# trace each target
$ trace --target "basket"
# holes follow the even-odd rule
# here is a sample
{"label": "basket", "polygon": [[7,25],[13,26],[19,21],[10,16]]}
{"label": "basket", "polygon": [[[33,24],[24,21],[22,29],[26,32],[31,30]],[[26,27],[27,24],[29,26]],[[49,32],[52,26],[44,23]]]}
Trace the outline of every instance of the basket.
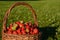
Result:
{"label": "basket", "polygon": [[9,15],[12,9],[17,6],[22,5],[26,6],[27,7],[31,10],[34,20],[35,25],[39,26],[38,25],[36,14],[34,10],[31,5],[28,4],[24,2],[17,2],[15,3],[7,10],[3,20],[3,25],[2,36],[2,40],[38,40],[38,35],[40,34],[34,35],[27,35],[29,34],[24,35],[20,35],[8,34],[6,32],[7,27],[6,26],[7,23],[6,23]]}

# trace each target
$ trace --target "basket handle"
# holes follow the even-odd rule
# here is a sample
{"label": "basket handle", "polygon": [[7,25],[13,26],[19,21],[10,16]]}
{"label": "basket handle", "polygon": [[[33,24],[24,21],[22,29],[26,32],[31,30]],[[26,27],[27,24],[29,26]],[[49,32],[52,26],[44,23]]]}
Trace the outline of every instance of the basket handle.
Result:
{"label": "basket handle", "polygon": [[36,13],[32,7],[32,6],[24,2],[17,2],[15,3],[7,10],[3,20],[3,30],[6,30],[6,23],[9,15],[12,9],[17,6],[22,5],[26,6],[27,7],[31,10],[34,20],[35,25],[39,26],[38,25]]}

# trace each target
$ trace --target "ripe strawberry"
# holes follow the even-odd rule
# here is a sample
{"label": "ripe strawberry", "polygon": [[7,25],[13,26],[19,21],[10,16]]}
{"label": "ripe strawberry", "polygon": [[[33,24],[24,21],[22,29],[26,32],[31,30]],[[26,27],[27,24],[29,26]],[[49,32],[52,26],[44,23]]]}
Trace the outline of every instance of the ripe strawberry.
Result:
{"label": "ripe strawberry", "polygon": [[9,27],[8,31],[12,31],[11,27],[10,29]]}
{"label": "ripe strawberry", "polygon": [[10,28],[12,28],[13,24],[11,23],[9,27]]}
{"label": "ripe strawberry", "polygon": [[30,31],[33,31],[33,28],[30,28]]}
{"label": "ripe strawberry", "polygon": [[7,26],[7,31],[12,31],[12,29],[8,27]]}
{"label": "ripe strawberry", "polygon": [[19,25],[20,24],[19,20],[18,22],[14,22]]}
{"label": "ripe strawberry", "polygon": [[11,34],[12,34],[12,31],[9,31],[6,33]]}
{"label": "ripe strawberry", "polygon": [[24,36],[26,34],[25,30],[23,30],[21,31]]}
{"label": "ripe strawberry", "polygon": [[12,31],[12,28],[13,24],[10,24],[8,28],[7,26],[7,31]]}
{"label": "ripe strawberry", "polygon": [[30,30],[30,34],[33,34],[32,30],[31,32]]}
{"label": "ripe strawberry", "polygon": [[30,29],[30,26],[28,25],[25,26],[27,27],[25,28]]}
{"label": "ripe strawberry", "polygon": [[33,28],[33,33],[35,34],[39,34],[37,33],[39,32],[37,28],[35,28],[34,30]]}
{"label": "ripe strawberry", "polygon": [[23,33],[20,32],[17,34],[21,35]]}
{"label": "ripe strawberry", "polygon": [[24,26],[21,30],[22,34],[26,34],[26,32],[24,28]]}
{"label": "ripe strawberry", "polygon": [[18,33],[16,31],[12,31],[14,32],[12,33],[16,35]]}
{"label": "ripe strawberry", "polygon": [[35,35],[34,31],[32,34]]}
{"label": "ripe strawberry", "polygon": [[24,26],[23,28],[22,26],[21,30],[25,30]]}
{"label": "ripe strawberry", "polygon": [[33,28],[30,28],[30,34],[33,34]]}
{"label": "ripe strawberry", "polygon": [[19,27],[23,27],[24,26],[23,21],[19,21],[21,22],[17,22],[15,23],[19,25]]}
{"label": "ripe strawberry", "polygon": [[19,28],[20,29],[16,30],[18,34],[21,34],[21,29]]}

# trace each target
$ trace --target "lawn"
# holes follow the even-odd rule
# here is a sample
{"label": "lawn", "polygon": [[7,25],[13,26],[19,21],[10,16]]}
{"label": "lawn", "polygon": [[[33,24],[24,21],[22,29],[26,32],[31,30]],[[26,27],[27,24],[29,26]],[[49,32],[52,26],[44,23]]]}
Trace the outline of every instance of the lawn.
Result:
{"label": "lawn", "polygon": [[[39,25],[40,29],[42,27],[43,28],[44,27],[48,27],[49,23],[50,24],[52,25],[49,26],[54,27],[55,27],[60,24],[60,18],[59,20],[60,16],[60,1],[55,1],[57,0],[54,1],[50,0],[52,1],[48,0],[50,1],[24,1],[27,3],[31,5],[36,12],[37,16],[37,18]],[[26,7],[24,6],[17,6],[19,7],[15,7],[11,12],[11,13],[8,18],[7,25],[7,26],[11,23],[15,22],[16,21],[24,20],[25,22],[28,21],[32,21],[33,24],[34,22],[31,11]],[[2,21],[5,14],[6,10],[8,10],[10,6],[14,3],[16,2],[14,1],[8,1],[10,2],[6,1],[0,1],[0,33],[2,29]],[[59,34],[60,32],[59,33],[60,29],[60,25],[57,29],[58,33]],[[58,34],[58,40],[59,40],[60,40],[59,37],[60,39],[60,37]],[[56,23],[52,24],[50,23],[54,22]],[[1,32],[0,34],[0,40],[1,38]],[[51,40],[51,39],[50,38],[50,40]]]}

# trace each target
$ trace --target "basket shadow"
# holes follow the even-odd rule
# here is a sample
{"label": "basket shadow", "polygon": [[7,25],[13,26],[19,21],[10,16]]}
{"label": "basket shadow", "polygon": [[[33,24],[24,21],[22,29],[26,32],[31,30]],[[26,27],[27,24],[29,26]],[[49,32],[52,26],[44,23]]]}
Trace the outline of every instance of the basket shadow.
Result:
{"label": "basket shadow", "polygon": [[57,40],[57,37],[55,37],[56,35],[56,31],[57,33],[56,28],[57,27],[46,27],[44,28],[40,28],[41,33],[42,31],[41,38],[38,40],[48,40],[49,36],[50,37],[54,40],[54,39]]}
{"label": "basket shadow", "polygon": [[48,27],[50,26],[47,27],[39,28],[39,30],[42,34],[41,33],[41,37],[39,37],[39,40],[48,40],[49,36],[50,37],[54,40],[58,40],[57,36],[56,38],[57,33],[56,35],[57,31],[56,29],[60,26],[54,27]]}

